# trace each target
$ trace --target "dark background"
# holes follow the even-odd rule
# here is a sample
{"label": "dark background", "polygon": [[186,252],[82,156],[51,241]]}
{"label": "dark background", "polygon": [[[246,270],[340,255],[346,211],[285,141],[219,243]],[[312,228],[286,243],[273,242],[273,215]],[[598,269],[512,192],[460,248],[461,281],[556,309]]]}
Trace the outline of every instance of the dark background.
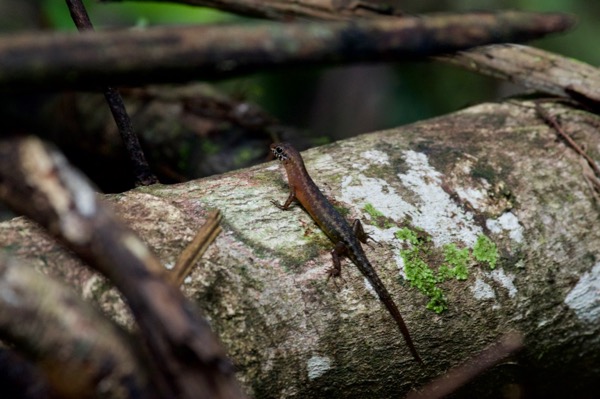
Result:
{"label": "dark background", "polygon": [[[440,115],[483,102],[497,100],[523,92],[521,88],[437,62],[425,61],[390,64],[364,64],[338,67],[289,69],[271,73],[257,74],[211,83],[235,100],[257,104],[288,130],[280,138],[293,141],[301,149],[380,129],[389,128]],[[505,1],[491,0],[417,1],[401,0],[401,9],[409,14],[430,12],[511,9],[531,11],[560,11],[576,15],[579,21],[575,29],[563,35],[555,35],[529,44],[595,65],[600,63],[596,37],[600,37],[600,2],[585,0],[517,0]],[[170,172],[159,176],[164,183],[219,173],[267,160],[268,133],[248,139],[249,135],[242,130],[224,129],[217,135],[203,135],[169,149]],[[96,29],[137,28],[158,24],[245,23],[250,21],[234,15],[203,8],[160,3],[84,1]],[[34,30],[50,31],[75,29],[64,0],[0,0],[0,33]],[[93,178],[103,191],[116,192],[130,188],[130,181],[121,181],[127,167],[123,155],[119,164],[115,159],[103,160],[90,152],[63,148],[69,158]],[[28,100],[14,106],[26,123],[35,109]],[[148,148],[151,165],[158,169],[161,160]],[[91,109],[104,107],[101,99]],[[108,148],[103,142],[89,147]],[[151,139],[142,137],[142,144],[147,146]],[[61,120],[67,120],[71,117],[66,111]],[[81,104],[88,100],[77,99],[73,103]],[[81,125],[68,134],[83,130]],[[49,138],[62,146],[61,139]],[[101,167],[100,171],[94,169],[89,163]],[[99,136],[98,132],[92,132],[91,137]],[[140,122],[134,119],[134,128]],[[161,143],[158,148],[169,147]]]}

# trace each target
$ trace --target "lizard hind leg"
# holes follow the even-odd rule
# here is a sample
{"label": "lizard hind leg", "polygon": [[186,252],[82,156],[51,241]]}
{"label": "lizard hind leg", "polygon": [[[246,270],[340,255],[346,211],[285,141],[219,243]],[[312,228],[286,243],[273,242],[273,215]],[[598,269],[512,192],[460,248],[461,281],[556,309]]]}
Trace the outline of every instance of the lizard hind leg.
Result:
{"label": "lizard hind leg", "polygon": [[367,234],[364,230],[363,226],[359,219],[355,219],[352,225],[352,229],[356,238],[361,242],[361,243],[366,244],[372,247],[368,242],[369,239],[374,242],[380,245],[381,247],[381,244],[377,241],[373,239],[371,235]]}
{"label": "lizard hind leg", "polygon": [[327,282],[332,276],[334,279],[334,283],[337,287],[336,279],[339,278],[343,279],[341,272],[341,258],[347,251],[346,246],[340,241],[331,252],[332,258],[332,266],[327,272]]}

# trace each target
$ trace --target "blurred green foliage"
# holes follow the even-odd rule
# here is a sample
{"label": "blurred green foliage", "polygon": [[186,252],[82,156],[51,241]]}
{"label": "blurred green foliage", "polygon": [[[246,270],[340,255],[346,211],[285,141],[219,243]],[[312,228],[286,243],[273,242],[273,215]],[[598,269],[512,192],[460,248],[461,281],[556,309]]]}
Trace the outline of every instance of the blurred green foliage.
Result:
{"label": "blurred green foliage", "polygon": [[[141,26],[161,24],[206,24],[232,21],[236,19],[234,15],[207,8],[186,6],[187,5],[146,2],[113,2],[99,3],[98,1],[84,0],[83,2],[95,26],[100,29],[121,26]],[[75,30],[74,26],[64,0],[42,0],[43,9],[48,20],[56,30]]]}

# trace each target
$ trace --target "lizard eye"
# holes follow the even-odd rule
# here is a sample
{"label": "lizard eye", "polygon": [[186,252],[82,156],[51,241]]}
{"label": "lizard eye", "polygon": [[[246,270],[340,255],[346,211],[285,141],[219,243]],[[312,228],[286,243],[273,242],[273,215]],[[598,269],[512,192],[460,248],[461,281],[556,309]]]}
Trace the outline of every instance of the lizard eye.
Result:
{"label": "lizard eye", "polygon": [[275,156],[278,160],[283,161],[287,159],[287,156],[285,151],[283,147],[281,146],[276,146],[272,148],[272,151]]}

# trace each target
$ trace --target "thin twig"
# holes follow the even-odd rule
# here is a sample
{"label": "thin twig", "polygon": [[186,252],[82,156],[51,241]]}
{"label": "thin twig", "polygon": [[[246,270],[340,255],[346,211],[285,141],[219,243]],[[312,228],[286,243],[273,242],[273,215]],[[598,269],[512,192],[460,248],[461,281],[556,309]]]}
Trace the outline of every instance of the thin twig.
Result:
{"label": "thin twig", "polygon": [[[125,108],[123,100],[120,94],[115,88],[109,86],[104,88],[104,94],[131,162],[136,186],[143,185],[143,186],[158,183],[158,179],[151,171],[146,159],[138,138],[134,131],[133,126]],[[72,19],[80,32],[89,31],[93,31],[94,29],[88,14],[81,0],[66,0]]]}
{"label": "thin twig", "polygon": [[158,179],[151,171],[144,154],[137,136],[134,131],[131,120],[126,110],[122,97],[116,89],[109,86],[104,90],[104,95],[108,104],[121,136],[133,168],[133,172],[136,180],[136,186],[140,185],[144,186],[158,183]]}
{"label": "thin twig", "polygon": [[587,161],[588,164],[592,169],[597,178],[600,178],[600,169],[596,163],[577,143],[572,137],[565,132],[560,125],[552,115],[543,108],[540,104],[536,103],[535,105],[537,114],[541,117],[544,122],[550,126],[555,129],[559,136],[564,139],[571,148],[572,148]]}
{"label": "thin twig", "polygon": [[451,369],[447,372],[433,380],[424,387],[418,391],[411,392],[405,399],[434,399],[446,397],[473,379],[478,375],[497,364],[510,355],[520,350],[523,346],[523,335],[518,332],[512,332],[504,335],[495,343],[470,359],[465,363]]}
{"label": "thin twig", "polygon": [[217,210],[210,213],[205,223],[200,229],[190,244],[183,251],[177,261],[170,276],[171,281],[177,286],[180,286],[198,260],[206,251],[209,246],[216,238],[222,230],[219,224],[222,217],[221,213]]}
{"label": "thin twig", "polygon": [[94,30],[93,26],[86,9],[82,2],[79,0],[66,0],[67,5],[69,9],[70,15],[79,31]]}

